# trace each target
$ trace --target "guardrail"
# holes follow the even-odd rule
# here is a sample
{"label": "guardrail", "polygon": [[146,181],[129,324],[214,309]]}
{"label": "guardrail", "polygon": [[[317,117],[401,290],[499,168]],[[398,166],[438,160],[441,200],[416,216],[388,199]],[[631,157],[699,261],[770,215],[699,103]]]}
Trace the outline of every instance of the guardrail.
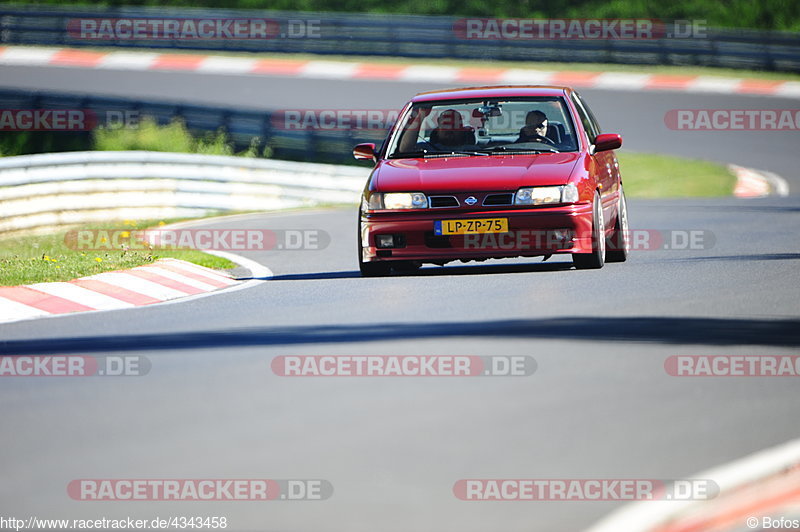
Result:
{"label": "guardrail", "polygon": [[369,173],[367,168],[234,157],[152,152],[73,152],[0,158],[0,234],[28,232],[37,228],[121,219],[192,217],[219,211],[271,210],[329,203],[356,203]]}
{"label": "guardrail", "polygon": [[[248,52],[293,53],[497,60],[684,65],[695,65],[787,71],[800,71],[800,37],[797,33],[733,29],[708,29],[704,36],[692,38],[616,39],[560,39],[524,40],[468,39],[455,29],[461,19],[445,16],[412,16],[365,14],[346,14],[242,10],[140,7],[91,8],[48,6],[0,7],[0,42],[7,44],[24,44],[70,46],[109,46],[129,48],[161,48]],[[269,19],[280,28],[271,39],[176,39],[134,40],[119,38],[87,40],[67,30],[70,20],[92,18],[165,18],[247,18]],[[291,26],[299,28],[313,28],[313,37],[306,30],[292,38]]]}

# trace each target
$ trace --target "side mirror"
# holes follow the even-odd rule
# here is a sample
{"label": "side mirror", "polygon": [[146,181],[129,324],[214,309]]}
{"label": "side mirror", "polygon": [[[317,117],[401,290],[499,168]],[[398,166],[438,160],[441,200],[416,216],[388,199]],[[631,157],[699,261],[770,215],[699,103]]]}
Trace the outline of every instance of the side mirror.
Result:
{"label": "side mirror", "polygon": [[363,143],[355,146],[353,150],[353,155],[355,159],[369,159],[374,161],[376,160],[375,145],[374,143]]}
{"label": "side mirror", "polygon": [[594,144],[594,152],[608,151],[620,148],[622,145],[622,137],[618,134],[601,134],[596,137]]}

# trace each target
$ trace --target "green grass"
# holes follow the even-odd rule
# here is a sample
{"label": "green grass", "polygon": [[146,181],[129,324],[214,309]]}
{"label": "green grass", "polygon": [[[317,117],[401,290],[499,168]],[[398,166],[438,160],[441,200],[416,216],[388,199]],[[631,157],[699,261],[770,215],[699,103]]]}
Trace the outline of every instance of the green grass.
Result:
{"label": "green grass", "polygon": [[735,188],[736,178],[723,164],[663,155],[623,152],[618,154],[626,195],[631,198],[709,197],[730,196]]}
{"label": "green grass", "polygon": [[[83,251],[72,248],[67,242],[67,230],[47,234],[32,236],[7,237],[0,240],[0,286],[11,286],[43,282],[67,281],[77,278],[114,270],[127,269],[152,263],[160,258],[170,257],[217,269],[229,269],[237,266],[232,262],[222,258],[195,250],[182,250],[112,249],[97,251]],[[87,226],[78,229],[123,229],[131,231],[158,225],[159,221],[129,221]]]}

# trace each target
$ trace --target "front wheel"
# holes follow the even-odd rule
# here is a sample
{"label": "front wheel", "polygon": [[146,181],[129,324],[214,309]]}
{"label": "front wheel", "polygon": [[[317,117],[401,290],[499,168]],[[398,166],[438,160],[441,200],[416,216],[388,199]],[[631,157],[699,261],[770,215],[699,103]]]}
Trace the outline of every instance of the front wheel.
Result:
{"label": "front wheel", "polygon": [[392,267],[396,272],[400,272],[407,273],[414,272],[420,269],[423,264],[419,261],[407,260],[409,261],[393,261]]}
{"label": "front wheel", "polygon": [[625,262],[629,256],[630,245],[627,206],[624,191],[620,190],[620,194],[617,218],[614,229],[611,236],[608,240],[606,256],[606,262]]}
{"label": "front wheel", "polygon": [[572,254],[573,263],[576,269],[598,269],[603,267],[605,259],[606,248],[605,227],[601,201],[599,193],[595,192],[593,204],[592,243],[592,251],[589,253],[576,253]]}
{"label": "front wheel", "polygon": [[364,262],[360,260],[359,265],[360,272],[362,277],[379,277],[388,275],[390,272],[390,268],[387,264],[378,262]]}

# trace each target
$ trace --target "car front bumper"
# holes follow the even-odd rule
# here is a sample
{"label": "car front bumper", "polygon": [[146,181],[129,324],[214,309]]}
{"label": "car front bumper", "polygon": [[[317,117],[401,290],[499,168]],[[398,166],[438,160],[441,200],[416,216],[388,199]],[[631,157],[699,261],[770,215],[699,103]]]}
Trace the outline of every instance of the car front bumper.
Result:
{"label": "car front bumper", "polygon": [[[434,210],[398,212],[379,212],[362,214],[360,224],[362,258],[363,262],[388,261],[413,261],[442,263],[454,260],[473,260],[527,256],[538,256],[559,253],[590,253],[592,248],[592,203],[587,202],[551,207],[534,207],[468,211],[456,211]],[[508,233],[494,233],[440,236],[434,234],[435,221],[479,218],[506,218],[508,222]],[[393,247],[379,247],[377,236],[392,235]]]}

